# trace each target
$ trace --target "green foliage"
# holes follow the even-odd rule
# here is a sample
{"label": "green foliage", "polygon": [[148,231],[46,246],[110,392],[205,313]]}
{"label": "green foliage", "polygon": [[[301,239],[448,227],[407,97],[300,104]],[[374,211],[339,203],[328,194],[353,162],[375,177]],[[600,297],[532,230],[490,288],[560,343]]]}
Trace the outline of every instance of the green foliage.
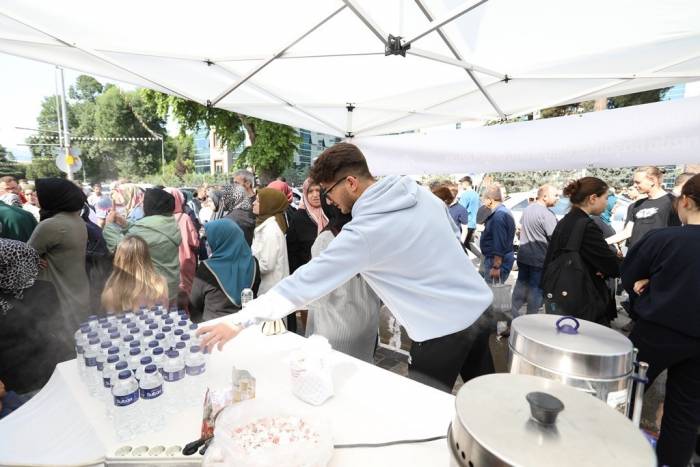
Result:
{"label": "green foliage", "polygon": [[0,144],[0,177],[8,175],[14,176],[18,178],[24,178],[25,174],[25,169],[23,165],[16,163],[13,153]]}
{"label": "green foliage", "polygon": [[14,157],[11,151],[10,151],[2,145],[0,143],[0,162],[3,162],[14,161]]}
{"label": "green foliage", "polygon": [[[159,116],[157,108],[142,100],[138,91],[124,92],[114,85],[104,86],[92,77],[81,75],[69,89],[71,99],[67,103],[68,123],[73,146],[79,149],[86,175],[89,179],[102,180],[120,177],[138,178],[161,170],[161,141],[136,141],[82,140],[81,137],[116,138],[151,138],[155,136],[144,127],[147,127],[157,135],[166,135],[165,120]],[[56,107],[56,96],[49,96],[44,99],[37,123],[40,133],[27,139],[28,144],[45,143],[58,143]],[[48,165],[53,163],[58,146],[31,146],[33,160],[40,161],[32,171],[43,173],[50,171]],[[175,149],[165,152],[166,160],[174,160],[176,153]]]}
{"label": "green foliage", "polygon": [[207,174],[187,173],[180,178],[173,173],[168,173],[168,168],[166,165],[166,175],[164,176],[154,174],[143,178],[144,183],[149,183],[154,185],[158,185],[180,187],[186,187],[195,188],[205,184],[212,186],[221,185],[229,183],[229,176],[226,174]]}
{"label": "green foliage", "polygon": [[34,180],[39,178],[54,177],[63,177],[65,174],[58,169],[53,159],[49,158],[35,158],[27,167],[26,174],[26,178]]}
{"label": "green foliage", "polygon": [[140,92],[143,101],[156,108],[162,119],[171,114],[177,120],[183,130],[195,131],[202,125],[215,129],[218,142],[230,150],[235,150],[244,142],[246,131],[251,142],[251,146],[245,150],[235,163],[239,167],[252,167],[261,178],[268,179],[274,178],[292,165],[293,157],[299,143],[298,131],[290,127],[220,109],[203,106],[197,103],[143,88]]}
{"label": "green foliage", "polygon": [[637,93],[619,96],[610,98],[608,104],[608,108],[619,108],[629,106],[651,103],[661,101],[670,88],[664,88],[662,89],[650,90]]}
{"label": "green foliage", "polygon": [[588,112],[593,111],[594,107],[594,101],[584,101],[586,102],[568,104],[544,109],[540,110],[540,118],[549,118]]}
{"label": "green foliage", "polygon": [[284,177],[289,185],[298,187],[303,185],[303,181],[304,182],[308,176],[309,168],[295,165],[292,165],[282,172],[280,176]]}

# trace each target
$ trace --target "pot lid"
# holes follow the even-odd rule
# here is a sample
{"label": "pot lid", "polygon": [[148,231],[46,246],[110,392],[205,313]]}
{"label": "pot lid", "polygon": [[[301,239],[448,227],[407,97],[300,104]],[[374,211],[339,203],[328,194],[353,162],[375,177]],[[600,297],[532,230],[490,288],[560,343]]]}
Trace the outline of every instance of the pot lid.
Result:
{"label": "pot lid", "polygon": [[[656,467],[656,458],[651,446],[642,433],[631,421],[596,398],[552,380],[528,375],[494,374],[472,379],[460,389],[456,397],[457,421],[475,442],[508,465],[519,466],[588,466],[611,465],[618,467]],[[551,418],[557,418],[552,425],[546,425],[534,420],[529,403],[537,404],[535,410],[546,410]]]}
{"label": "pot lid", "polygon": [[532,314],[521,316],[512,321],[509,342],[510,351],[515,352],[537,366],[555,372],[578,377],[594,379],[614,379],[628,375],[633,370],[633,344],[627,337],[612,329],[589,321],[547,314]]}

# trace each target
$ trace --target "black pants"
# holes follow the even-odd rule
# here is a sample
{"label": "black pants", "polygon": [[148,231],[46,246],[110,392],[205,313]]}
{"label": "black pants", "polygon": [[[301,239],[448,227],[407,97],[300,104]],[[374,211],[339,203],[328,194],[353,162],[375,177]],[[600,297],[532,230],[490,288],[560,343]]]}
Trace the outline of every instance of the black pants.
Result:
{"label": "black pants", "polygon": [[464,246],[468,248],[469,248],[469,244],[471,243],[473,235],[476,229],[474,228],[468,228],[468,232],[464,242]]}
{"label": "black pants", "polygon": [[651,384],[662,371],[668,369],[664,409],[657,449],[658,464],[673,467],[686,467],[690,461],[695,447],[698,428],[700,424],[700,339],[694,338],[648,321],[638,320],[630,336],[631,341],[639,350],[638,360],[649,363],[648,376]]}
{"label": "black pants", "polygon": [[489,346],[492,320],[489,313],[485,312],[473,325],[466,329],[449,335],[421,342],[414,342],[410,350],[411,360],[409,367],[409,377],[432,387],[451,393],[458,375],[466,382],[476,377],[495,372],[493,361]]}

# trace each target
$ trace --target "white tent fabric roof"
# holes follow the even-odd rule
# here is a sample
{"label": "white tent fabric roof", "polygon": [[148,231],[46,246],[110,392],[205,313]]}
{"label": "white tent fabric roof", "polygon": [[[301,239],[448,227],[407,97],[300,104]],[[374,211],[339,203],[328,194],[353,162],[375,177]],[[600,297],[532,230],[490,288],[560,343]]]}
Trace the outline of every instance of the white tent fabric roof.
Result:
{"label": "white tent fabric roof", "polygon": [[700,162],[700,97],[689,98],[570,116],[459,130],[436,131],[425,134],[417,133],[353,138],[353,142],[359,146],[367,159],[371,171],[374,175],[478,172],[576,169],[594,167],[614,167],[638,165],[671,165]]}
{"label": "white tent fabric roof", "polygon": [[[26,57],[109,78],[151,88],[248,115],[341,136],[349,132],[356,136],[381,135],[460,121],[482,121],[523,114],[541,108],[603,96],[612,96],[700,79],[700,3],[696,0],[589,0],[585,2],[554,0],[325,0],[187,1],[131,0],[99,5],[87,0],[0,0],[0,52]],[[383,54],[389,35],[403,37],[402,44],[411,44],[405,56]],[[348,103],[355,107],[349,119]]]}

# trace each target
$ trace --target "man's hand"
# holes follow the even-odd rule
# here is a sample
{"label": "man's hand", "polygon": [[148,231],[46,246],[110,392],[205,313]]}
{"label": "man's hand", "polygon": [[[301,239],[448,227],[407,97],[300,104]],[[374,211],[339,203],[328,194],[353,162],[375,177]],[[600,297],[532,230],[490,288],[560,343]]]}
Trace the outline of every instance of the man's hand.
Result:
{"label": "man's hand", "polygon": [[46,259],[40,258],[38,264],[39,269],[42,270],[46,269],[48,266],[48,262]]}
{"label": "man's hand", "polygon": [[640,295],[647,289],[649,283],[649,279],[641,279],[643,280],[636,281],[633,287],[634,292]]}
{"label": "man's hand", "polygon": [[500,280],[501,275],[500,271],[500,267],[494,267],[496,266],[492,267],[489,274],[491,279],[496,280]]}
{"label": "man's hand", "polygon": [[202,344],[210,353],[216,345],[220,351],[224,345],[224,344],[240,333],[243,328],[236,326],[232,326],[222,323],[216,325],[201,327],[197,330],[197,336],[202,336]]}
{"label": "man's hand", "polygon": [[105,219],[105,223],[108,224],[115,223],[116,217],[117,215],[115,210],[114,209],[110,209]]}

